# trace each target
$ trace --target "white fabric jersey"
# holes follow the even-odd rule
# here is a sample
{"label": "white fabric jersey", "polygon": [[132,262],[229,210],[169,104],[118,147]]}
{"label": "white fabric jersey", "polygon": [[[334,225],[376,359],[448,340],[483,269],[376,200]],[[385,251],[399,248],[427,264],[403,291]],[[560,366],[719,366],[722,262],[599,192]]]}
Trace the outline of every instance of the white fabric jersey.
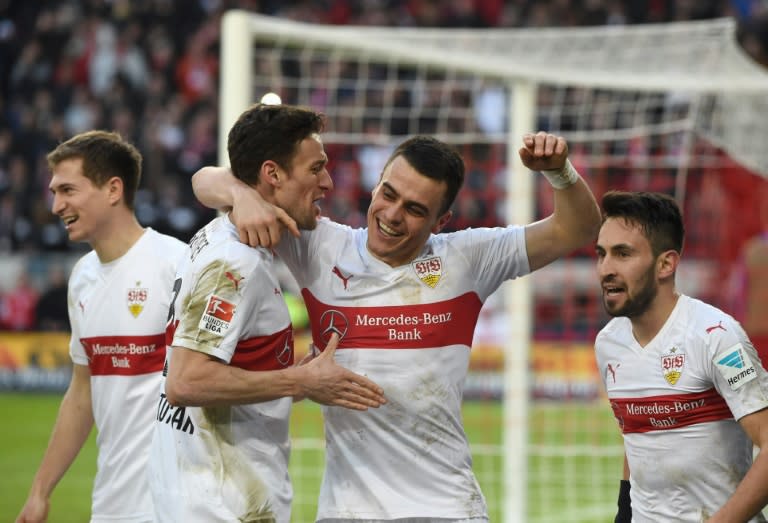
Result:
{"label": "white fabric jersey", "polygon": [[413,517],[458,518],[487,518],[486,503],[472,470],[472,462],[461,418],[461,400],[474,330],[483,301],[504,281],[529,272],[523,228],[478,229],[431,236],[421,254],[411,263],[394,268],[373,257],[366,248],[367,230],[354,229],[321,219],[316,230],[303,233],[301,239],[284,238],[277,251],[296,277],[308,308],[315,345],[323,348],[334,330],[342,335],[335,361],[353,371],[368,377],[383,388],[388,404],[363,412],[325,406],[326,463],[318,507],[318,519],[387,519]]}
{"label": "white fabric jersey", "polygon": [[165,354],[164,333],[176,267],[185,246],[178,240],[147,229],[127,253],[113,262],[102,266],[94,250],[85,255],[74,267],[69,280],[68,303],[71,326],[70,354],[73,362],[90,367],[93,414],[97,429],[98,465],[92,496],[92,521],[128,522],[153,521],[153,513],[146,475],[146,468],[153,428],[153,412]]}
{"label": "white fabric jersey", "polygon": [[[158,520],[164,523],[176,522],[257,521],[287,523],[290,519],[291,487],[287,469],[289,453],[288,425],[292,398],[253,404],[221,407],[172,407],[161,392],[157,410],[150,473]],[[166,367],[172,363],[174,347],[182,347],[212,355],[230,365],[252,371],[280,370],[293,364],[293,339],[290,319],[278,282],[272,274],[273,256],[269,250],[251,248],[239,242],[238,234],[227,215],[212,221],[194,236],[184,261],[180,265],[175,288],[178,293],[169,320],[169,344]]]}
{"label": "white fabric jersey", "polygon": [[[680,296],[675,308],[663,327],[650,343],[642,348],[633,337],[630,319],[623,317],[614,318],[598,335],[595,343],[597,361],[611,404],[624,436],[624,444],[630,470],[633,521],[638,523],[666,521],[701,522],[713,515],[732,494],[752,463],[752,444],[736,420],[768,406],[768,376],[744,331],[733,318],[714,307],[686,296]],[[752,522],[764,522],[763,516],[756,516]]]}

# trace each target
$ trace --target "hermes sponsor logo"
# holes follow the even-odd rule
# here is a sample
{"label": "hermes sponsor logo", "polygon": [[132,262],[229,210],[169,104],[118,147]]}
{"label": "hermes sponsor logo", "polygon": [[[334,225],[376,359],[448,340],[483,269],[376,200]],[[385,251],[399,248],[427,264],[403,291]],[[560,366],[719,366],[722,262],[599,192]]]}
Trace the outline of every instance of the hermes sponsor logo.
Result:
{"label": "hermes sponsor logo", "polygon": [[732,390],[736,390],[756,378],[756,371],[750,357],[741,344],[742,343],[738,343],[715,356],[716,367],[728,383]]}

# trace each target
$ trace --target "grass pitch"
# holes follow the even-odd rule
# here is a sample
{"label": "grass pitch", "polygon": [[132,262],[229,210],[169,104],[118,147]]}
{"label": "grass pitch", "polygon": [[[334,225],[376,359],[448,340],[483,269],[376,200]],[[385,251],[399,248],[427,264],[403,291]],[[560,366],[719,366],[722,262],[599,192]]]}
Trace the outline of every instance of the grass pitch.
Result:
{"label": "grass pitch", "polygon": [[[621,462],[620,439],[606,402],[595,404],[552,403],[532,406],[531,413],[528,482],[529,488],[528,505],[529,523],[549,521],[597,522],[612,521]],[[24,502],[33,477],[45,449],[58,409],[61,395],[0,394],[0,409],[4,419],[0,439],[0,521],[13,521]],[[314,522],[316,500],[322,468],[323,452],[322,420],[318,405],[305,401],[294,405],[291,430],[294,440],[291,461],[291,475],[294,481],[295,498],[293,511],[295,523]],[[466,402],[463,412],[466,430],[473,449],[474,468],[487,499],[492,522],[501,522],[502,488],[501,405],[496,402]],[[95,431],[56,489],[52,498],[49,523],[76,523],[88,521],[90,513],[90,494],[96,467]]]}

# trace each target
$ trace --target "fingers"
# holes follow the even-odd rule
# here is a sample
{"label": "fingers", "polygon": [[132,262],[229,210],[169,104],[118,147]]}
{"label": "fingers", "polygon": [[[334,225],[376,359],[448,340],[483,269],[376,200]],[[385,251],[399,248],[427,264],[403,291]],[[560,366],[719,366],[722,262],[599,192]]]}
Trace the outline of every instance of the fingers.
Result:
{"label": "fingers", "polygon": [[[284,210],[280,208],[275,209],[277,219],[292,235],[296,237],[300,237],[300,233],[298,227],[296,223]],[[278,228],[277,233],[277,237],[275,240],[275,245],[279,240],[279,234],[280,232]]]}
{"label": "fingers", "polygon": [[521,157],[526,153],[534,158],[539,158],[564,154],[567,150],[567,143],[563,137],[541,131],[535,134],[526,134],[523,138],[524,147],[520,151]]}
{"label": "fingers", "polygon": [[384,397],[379,388],[374,385],[379,391],[378,393],[372,389],[366,387],[359,383],[351,382],[346,386],[344,391],[333,399],[330,404],[336,406],[340,406],[356,410],[366,410],[370,408],[378,408],[387,402],[386,398]]}
{"label": "fingers", "polygon": [[331,336],[325,348],[321,354],[327,359],[333,359],[336,350],[340,339],[338,333],[334,332]]}

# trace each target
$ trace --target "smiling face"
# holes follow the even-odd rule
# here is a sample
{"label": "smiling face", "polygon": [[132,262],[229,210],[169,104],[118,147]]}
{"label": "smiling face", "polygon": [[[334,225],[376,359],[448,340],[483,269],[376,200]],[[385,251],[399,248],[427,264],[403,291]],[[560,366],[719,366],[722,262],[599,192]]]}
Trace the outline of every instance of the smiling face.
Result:
{"label": "smiling face", "polygon": [[[317,219],[320,214],[318,202],[324,198],[326,192],[333,188],[333,182],[327,170],[328,159],[319,135],[313,134],[301,142],[291,163],[290,172],[278,176],[281,180],[275,191],[275,203],[289,214],[296,222],[299,229],[312,230],[317,226]],[[279,166],[275,166],[278,171],[282,170]]]}
{"label": "smiling face", "polygon": [[651,245],[639,225],[629,222],[623,218],[608,218],[601,227],[596,247],[598,276],[601,284],[603,304],[607,313],[612,316],[625,316],[631,318],[639,316],[648,311],[657,295],[659,288],[657,277],[657,258],[653,255]]}
{"label": "smiling face", "polygon": [[439,232],[446,224],[451,216],[451,211],[439,214],[444,201],[446,189],[445,182],[428,178],[417,171],[401,156],[397,156],[385,169],[377,187],[373,190],[371,203],[367,215],[368,236],[367,241],[368,250],[377,258],[393,267],[408,263],[417,257],[423,248],[430,234]]}
{"label": "smiling face", "polygon": [[105,183],[102,187],[98,187],[83,174],[83,160],[77,157],[64,160],[60,162],[52,168],[52,176],[49,187],[53,197],[52,212],[62,220],[68,233],[70,240],[87,242],[92,243],[108,232],[108,225],[113,215],[111,211],[120,200],[118,179],[114,177]]}

